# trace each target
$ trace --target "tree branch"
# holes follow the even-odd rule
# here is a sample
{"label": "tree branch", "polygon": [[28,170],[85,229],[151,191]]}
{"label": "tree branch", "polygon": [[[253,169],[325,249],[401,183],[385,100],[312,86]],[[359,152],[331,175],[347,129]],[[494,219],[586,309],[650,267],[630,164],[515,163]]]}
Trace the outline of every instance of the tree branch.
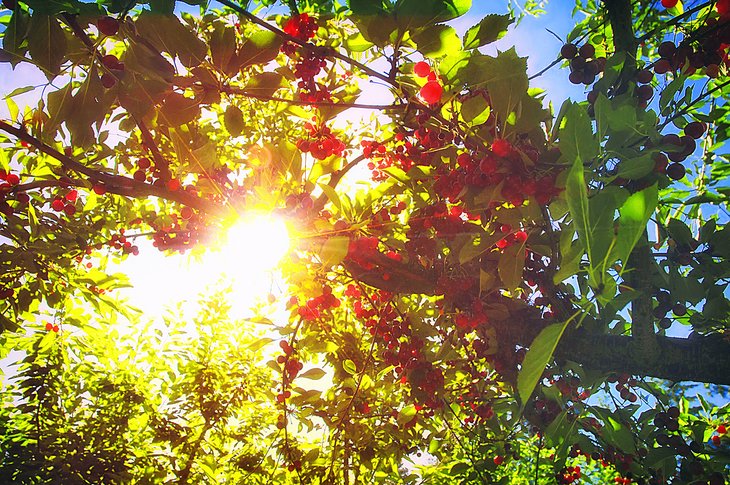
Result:
{"label": "tree branch", "polygon": [[0,130],[7,132],[60,162],[65,169],[87,176],[90,181],[103,183],[107,191],[114,194],[132,197],[145,197],[152,196],[186,205],[197,210],[212,214],[220,213],[222,210],[217,204],[213,204],[197,196],[185,191],[171,191],[162,186],[158,186],[142,182],[126,177],[96,170],[86,166],[65,155],[26,132],[5,122],[0,119]]}
{"label": "tree branch", "polygon": [[632,2],[629,0],[603,0],[613,33],[613,40],[615,52],[624,52],[626,56],[625,62],[618,80],[615,87],[618,94],[624,91],[628,88],[627,82],[632,79],[636,70],[636,55],[638,46],[638,42],[634,35],[632,13]]}
{"label": "tree branch", "polygon": [[223,93],[235,95],[240,95],[246,97],[264,101],[281,102],[293,105],[324,107],[333,107],[350,108],[367,109],[384,111],[405,109],[409,106],[406,104],[398,104],[376,105],[357,103],[314,101],[297,100],[259,94],[253,93],[244,89],[231,86],[222,86],[219,90]]}
{"label": "tree branch", "polygon": [[556,359],[574,361],[591,370],[639,375],[669,380],[674,382],[683,381],[703,382],[730,386],[730,344],[720,336],[711,336],[692,339],[657,336],[656,341],[662,358],[651,364],[636,356],[641,352],[641,343],[634,337],[615,335],[594,335],[580,330],[562,339],[555,353]]}

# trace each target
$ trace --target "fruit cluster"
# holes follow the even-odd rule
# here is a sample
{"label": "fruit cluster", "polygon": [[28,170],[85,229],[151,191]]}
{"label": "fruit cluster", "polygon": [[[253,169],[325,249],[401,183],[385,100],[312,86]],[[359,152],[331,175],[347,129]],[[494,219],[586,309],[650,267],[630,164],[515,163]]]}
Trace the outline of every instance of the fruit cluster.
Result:
{"label": "fruit cluster", "polygon": [[394,141],[390,149],[384,144],[377,141],[362,140],[361,144],[363,156],[369,159],[367,167],[372,173],[372,180],[377,182],[386,180],[388,177],[386,170],[389,167],[396,167],[401,169],[406,172],[411,169],[414,164],[412,157],[416,157],[420,158],[420,150],[415,147],[406,137],[404,133],[399,133],[394,137]]}
{"label": "fruit cluster", "polygon": [[720,446],[722,439],[726,436],[728,431],[728,427],[724,424],[719,424],[715,430],[717,434],[714,434],[711,438],[712,443],[716,446]]}
{"label": "fruit cluster", "polygon": [[323,124],[312,122],[304,124],[308,132],[308,137],[298,140],[296,144],[299,149],[305,153],[310,153],[316,160],[323,160],[331,156],[342,156],[345,146],[344,142],[337,138],[331,129]]}
{"label": "fruit cluster", "polygon": [[104,87],[108,89],[112,88],[123,74],[125,70],[125,64],[118,59],[114,54],[106,54],[101,59],[102,66],[107,70],[101,75],[101,82]]}
{"label": "fruit cluster", "polygon": [[615,388],[619,393],[621,398],[629,401],[633,403],[637,401],[639,397],[631,390],[639,384],[636,379],[627,374],[620,374],[620,375],[609,378],[608,382],[615,384]]}
{"label": "fruit cluster", "polygon": [[427,79],[426,83],[420,88],[419,93],[420,98],[430,105],[434,105],[440,102],[443,94],[443,87],[439,81],[437,74],[433,71],[428,63],[422,61],[414,64],[414,73],[419,77]]}
{"label": "fruit cluster", "polygon": [[76,204],[78,200],[78,192],[76,189],[68,190],[65,195],[56,195],[51,204],[51,209],[57,212],[63,212],[69,217],[73,216],[77,210]]}
{"label": "fruit cluster", "polygon": [[653,310],[653,314],[655,318],[659,319],[661,324],[669,311],[673,312],[675,316],[684,316],[688,310],[685,304],[680,302],[672,303],[672,297],[670,293],[664,290],[657,290],[654,295],[657,303]]}
{"label": "fruit cluster", "polygon": [[555,473],[556,482],[561,485],[570,485],[579,481],[582,476],[581,468],[578,466],[567,466]]}
{"label": "fruit cluster", "polygon": [[704,74],[710,78],[718,78],[722,73],[722,66],[728,64],[728,51],[730,47],[730,19],[721,16],[720,18],[708,17],[704,25],[699,28],[678,45],[671,41],[664,41],[657,47],[660,58],[654,64],[654,73],[663,74],[680,70],[689,76],[704,68]]}
{"label": "fruit cluster", "polygon": [[310,16],[306,13],[302,13],[300,14],[294,15],[286,20],[283,25],[283,29],[285,33],[302,41],[308,41],[314,37],[318,28],[316,19]]}
{"label": "fruit cluster", "polygon": [[596,53],[595,48],[592,44],[587,43],[579,47],[572,43],[568,43],[563,45],[560,52],[562,57],[569,61],[570,71],[569,79],[571,83],[589,85],[594,83],[597,75],[605,70],[606,61],[606,57],[595,57]]}
{"label": "fruit cluster", "polygon": [[307,300],[305,304],[297,307],[297,314],[303,319],[307,321],[311,321],[319,319],[322,312],[330,309],[337,308],[341,305],[341,301],[332,293],[331,287],[327,286],[323,286],[321,295]]}
{"label": "fruit cluster", "polygon": [[[316,76],[327,66],[327,60],[320,50],[308,47],[303,49],[293,42],[286,42],[281,46],[281,51],[295,62],[293,71],[298,80],[299,96],[301,100],[312,103],[323,102],[328,102],[332,100],[330,90],[327,86],[315,80]],[[284,32],[304,42],[314,38],[318,27],[316,19],[304,13],[290,17],[284,23],[283,28]]]}
{"label": "fruit cluster", "polygon": [[[0,213],[4,214],[8,216],[12,215],[14,211],[12,207],[8,203],[6,199],[9,198],[13,198],[13,194],[9,193],[20,183],[20,178],[17,174],[9,173],[2,169],[0,169]],[[23,192],[21,192],[14,195],[14,197],[20,204],[24,204],[28,202],[29,198],[27,194]]]}

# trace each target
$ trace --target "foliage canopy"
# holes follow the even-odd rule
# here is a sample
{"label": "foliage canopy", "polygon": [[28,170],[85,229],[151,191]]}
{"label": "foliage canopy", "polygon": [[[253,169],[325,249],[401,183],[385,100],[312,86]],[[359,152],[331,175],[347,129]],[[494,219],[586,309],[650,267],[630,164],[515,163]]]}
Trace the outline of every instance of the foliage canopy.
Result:
{"label": "foliage canopy", "polygon": [[[11,117],[0,121],[0,324],[3,355],[15,364],[4,385],[0,413],[0,475],[16,483],[561,483],[724,483],[730,462],[726,392],[730,384],[728,179],[730,2],[577,1],[578,22],[550,67],[563,67],[571,83],[586,85],[586,101],[565,101],[555,113],[530,85],[526,60],[514,48],[487,54],[492,44],[519,27],[520,15],[541,13],[538,2],[508,3],[503,14],[488,14],[460,35],[452,22],[470,14],[471,0],[330,1],[4,0],[1,62],[35,64],[49,82],[6,93]],[[295,246],[281,264],[285,288],[274,305],[286,301],[286,318],[271,317],[271,306],[261,305],[250,322],[232,319],[223,292],[203,297],[198,312],[178,311],[156,327],[114,296],[127,278],[105,272],[105,259],[135,257],[138,238],[149,237],[162,253],[197,251],[214,241],[232,218],[255,210],[287,220]],[[369,104],[369,82],[389,88],[392,103]],[[35,89],[41,101],[20,109],[12,98]],[[137,325],[132,333],[117,329],[123,320]]]}

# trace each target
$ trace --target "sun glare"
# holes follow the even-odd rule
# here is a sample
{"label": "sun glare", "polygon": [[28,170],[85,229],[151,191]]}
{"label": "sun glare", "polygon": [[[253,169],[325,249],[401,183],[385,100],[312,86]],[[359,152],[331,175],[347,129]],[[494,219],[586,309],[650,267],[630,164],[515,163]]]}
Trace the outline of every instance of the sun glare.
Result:
{"label": "sun glare", "polygon": [[289,250],[290,241],[286,224],[283,220],[270,215],[259,215],[241,218],[220,234],[217,241],[202,254],[192,258],[188,255],[164,256],[151,247],[141,252],[139,256],[126,260],[123,266],[113,269],[126,271],[134,287],[124,290],[133,305],[143,310],[147,316],[161,315],[166,307],[174,306],[178,302],[194,303],[200,294],[213,287],[220,287],[221,282],[231,287],[232,293],[229,299],[233,317],[240,318],[251,314],[250,310],[258,300],[278,291],[277,287],[281,277],[274,269]]}
{"label": "sun glare", "polygon": [[226,231],[220,248],[214,248],[203,257],[203,264],[209,265],[233,278],[246,277],[255,277],[272,270],[286,254],[289,249],[289,236],[287,228],[283,220],[269,215],[257,215],[240,219]]}

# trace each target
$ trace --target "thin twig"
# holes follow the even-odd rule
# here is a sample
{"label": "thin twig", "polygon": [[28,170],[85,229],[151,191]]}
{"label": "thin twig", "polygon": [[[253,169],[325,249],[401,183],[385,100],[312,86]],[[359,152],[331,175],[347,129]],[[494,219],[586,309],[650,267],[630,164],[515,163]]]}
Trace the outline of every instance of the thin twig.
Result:
{"label": "thin twig", "polygon": [[352,108],[367,109],[385,111],[406,109],[408,104],[397,104],[375,105],[359,103],[336,102],[318,101],[311,101],[290,99],[253,93],[245,89],[231,86],[221,86],[220,91],[227,94],[233,94],[264,101],[280,102],[292,105],[305,106],[330,107],[341,108]]}
{"label": "thin twig", "polygon": [[400,85],[388,76],[377,71],[348,56],[342,54],[332,48],[321,46],[317,46],[290,35],[278,28],[259,18],[240,6],[228,0],[216,0],[220,3],[230,8],[249,20],[254,23],[274,33],[287,41],[294,43],[306,49],[341,60],[357,68],[363,72],[371,76],[379,79],[399,89]]}

